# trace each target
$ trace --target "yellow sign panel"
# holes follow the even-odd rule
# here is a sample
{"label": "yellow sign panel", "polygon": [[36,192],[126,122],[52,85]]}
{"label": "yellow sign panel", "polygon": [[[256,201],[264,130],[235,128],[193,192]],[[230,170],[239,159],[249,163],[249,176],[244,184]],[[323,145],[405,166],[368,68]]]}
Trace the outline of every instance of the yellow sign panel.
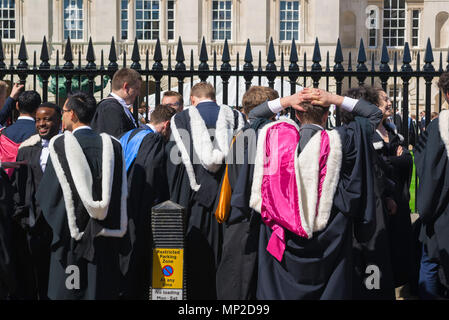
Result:
{"label": "yellow sign panel", "polygon": [[153,250],[153,266],[152,287],[156,289],[183,289],[183,249],[165,248],[158,248]]}

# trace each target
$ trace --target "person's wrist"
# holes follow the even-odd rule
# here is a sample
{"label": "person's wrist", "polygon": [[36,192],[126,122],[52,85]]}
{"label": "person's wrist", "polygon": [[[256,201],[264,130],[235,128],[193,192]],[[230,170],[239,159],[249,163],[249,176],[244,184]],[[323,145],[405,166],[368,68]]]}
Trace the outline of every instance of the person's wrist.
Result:
{"label": "person's wrist", "polygon": [[331,104],[333,104],[339,107],[341,107],[342,104],[344,100],[344,97],[334,94],[332,94],[331,97]]}

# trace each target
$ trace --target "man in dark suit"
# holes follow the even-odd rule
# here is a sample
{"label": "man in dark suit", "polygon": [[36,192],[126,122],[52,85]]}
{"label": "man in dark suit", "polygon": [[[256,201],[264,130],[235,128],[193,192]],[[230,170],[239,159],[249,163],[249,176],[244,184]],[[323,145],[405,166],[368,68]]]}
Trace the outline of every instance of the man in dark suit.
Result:
{"label": "man in dark suit", "polygon": [[[21,143],[36,133],[35,122],[34,118],[36,110],[41,103],[40,95],[35,91],[25,91],[19,95],[18,102],[16,103],[16,107],[19,112],[19,116],[16,122],[10,126],[2,130],[0,136],[0,161],[11,162],[15,161],[20,143]],[[6,171],[10,178],[14,169],[7,169]]]}
{"label": "man in dark suit", "polygon": [[36,133],[35,120],[35,114],[37,109],[41,103],[41,98],[39,94],[35,91],[25,91],[19,95],[16,107],[19,112],[19,116],[16,122],[2,131],[2,135],[4,135],[14,142],[19,144],[21,143]]}
{"label": "man in dark suit", "polygon": [[28,165],[23,165],[13,173],[14,206],[14,219],[17,223],[15,234],[17,238],[16,247],[21,254],[20,259],[17,265],[25,270],[20,271],[20,276],[17,280],[20,284],[22,294],[17,298],[47,300],[48,278],[50,258],[50,246],[52,238],[51,230],[43,215],[38,203],[35,198],[36,191],[43,175],[49,155],[48,143],[51,138],[59,133],[61,126],[61,107],[47,101],[36,110],[36,127],[38,134],[32,136],[21,144],[17,156],[17,161],[26,161]]}
{"label": "man in dark suit", "polygon": [[112,81],[112,90],[111,94],[100,102],[91,123],[92,129],[98,133],[105,132],[117,138],[126,132],[137,127],[137,125],[133,116],[129,109],[132,107],[135,100],[139,94],[141,89],[142,79],[139,73],[132,69],[124,68],[117,71],[114,75]]}
{"label": "man in dark suit", "polygon": [[63,108],[62,122],[65,133],[51,138],[49,145],[50,157],[36,195],[36,199],[52,231],[53,238],[51,248],[48,296],[51,299],[117,299],[120,291],[120,280],[127,266],[120,263],[120,251],[125,247],[123,239],[127,229],[127,188],[126,171],[120,142],[108,134],[97,134],[88,126],[95,112],[96,102],[94,98],[84,93],[76,93],[68,98]]}

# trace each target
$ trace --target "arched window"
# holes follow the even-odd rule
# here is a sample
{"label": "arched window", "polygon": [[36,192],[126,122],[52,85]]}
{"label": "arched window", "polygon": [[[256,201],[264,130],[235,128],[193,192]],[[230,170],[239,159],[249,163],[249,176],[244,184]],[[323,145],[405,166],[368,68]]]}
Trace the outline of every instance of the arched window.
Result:
{"label": "arched window", "polygon": [[387,46],[392,47],[403,46],[405,42],[405,23],[406,19],[405,0],[384,0],[383,21],[383,38]]}
{"label": "arched window", "polygon": [[212,5],[212,40],[224,40],[226,39],[231,40],[232,34],[232,0],[213,0]]}
{"label": "arched window", "polygon": [[68,39],[69,36],[71,40],[83,40],[83,26],[84,28],[83,19],[83,0],[64,0],[64,39]]}

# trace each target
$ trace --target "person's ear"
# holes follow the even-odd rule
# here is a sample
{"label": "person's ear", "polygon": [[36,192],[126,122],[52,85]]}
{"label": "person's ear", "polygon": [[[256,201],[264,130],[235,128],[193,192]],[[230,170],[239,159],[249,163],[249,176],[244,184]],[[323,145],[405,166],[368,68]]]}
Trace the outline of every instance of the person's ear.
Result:
{"label": "person's ear", "polygon": [[19,104],[20,103],[16,102],[16,110],[19,111]]}

